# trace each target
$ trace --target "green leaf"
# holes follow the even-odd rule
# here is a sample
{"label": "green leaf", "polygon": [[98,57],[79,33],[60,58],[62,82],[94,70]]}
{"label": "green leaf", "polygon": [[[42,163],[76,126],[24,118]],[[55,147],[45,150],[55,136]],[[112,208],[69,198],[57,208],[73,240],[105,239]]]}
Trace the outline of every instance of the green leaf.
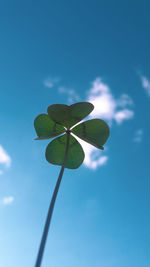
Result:
{"label": "green leaf", "polygon": [[[46,149],[46,154],[45,152],[46,159],[48,162],[53,164],[62,166],[64,158],[65,150],[67,139],[67,134],[65,134],[51,141],[48,145]],[[74,169],[78,168],[82,163],[84,159],[84,152],[81,146],[77,140],[71,135],[70,134],[69,143],[69,147],[67,159],[65,164],[65,168]]]}
{"label": "green leaf", "polygon": [[107,140],[109,136],[109,128],[108,126],[103,120],[99,119],[93,119],[84,122],[74,127],[71,131],[80,138],[98,148],[103,150],[104,149],[103,146]]}
{"label": "green leaf", "polygon": [[41,114],[37,116],[34,121],[34,125],[36,132],[38,136],[39,137],[35,139],[37,140],[48,139],[52,137],[54,137],[60,134],[65,132],[65,131],[64,127],[63,127],[50,119],[50,117],[46,114]]}
{"label": "green leaf", "polygon": [[52,120],[64,126],[68,129],[69,129],[74,125],[86,117],[94,108],[94,107],[91,103],[87,102],[80,102],[69,106],[68,105],[58,104],[54,104],[50,106],[49,106],[47,110],[48,114]]}

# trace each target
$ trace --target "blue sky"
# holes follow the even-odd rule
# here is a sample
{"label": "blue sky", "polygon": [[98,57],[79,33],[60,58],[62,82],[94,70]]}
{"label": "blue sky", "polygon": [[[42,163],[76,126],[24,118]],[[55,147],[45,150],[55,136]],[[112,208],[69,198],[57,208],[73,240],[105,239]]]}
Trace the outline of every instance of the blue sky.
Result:
{"label": "blue sky", "polygon": [[60,168],[49,164],[45,159],[44,154],[48,141],[33,141],[36,136],[33,126],[34,119],[38,114],[46,112],[48,106],[55,103],[71,104],[80,101],[90,101],[96,106],[89,118],[103,118],[110,126],[111,135],[102,153],[91,146],[83,145],[86,155],[84,164],[78,170],[65,170],[63,179],[58,196],[44,256],[43,267],[58,267],[63,266],[70,267],[150,267],[150,212],[149,208],[150,198],[150,174],[149,155],[150,143],[149,139],[150,127],[149,123],[150,101],[150,70],[149,66],[150,58],[150,18],[149,14],[150,6],[149,1],[71,1],[47,1],[16,1],[2,0],[0,6],[0,33],[1,37],[0,48],[0,121],[1,125],[0,140],[0,267],[30,267],[34,265],[48,207]]}

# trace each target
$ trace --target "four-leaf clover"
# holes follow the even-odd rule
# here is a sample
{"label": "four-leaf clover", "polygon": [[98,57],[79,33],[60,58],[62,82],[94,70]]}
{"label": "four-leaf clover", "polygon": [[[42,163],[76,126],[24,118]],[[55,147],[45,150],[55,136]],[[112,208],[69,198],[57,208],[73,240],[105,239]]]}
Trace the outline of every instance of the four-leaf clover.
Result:
{"label": "four-leaf clover", "polygon": [[[99,119],[93,119],[82,122],[79,125],[78,123],[91,113],[94,108],[93,104],[86,102],[80,102],[70,105],[70,106],[62,104],[54,104],[49,106],[47,110],[48,114],[41,114],[35,118],[34,125],[38,138],[35,139],[38,140],[49,139],[53,137],[59,136],[48,144],[45,155],[48,162],[53,164],[63,166],[63,162],[65,168],[74,169],[78,168],[82,163],[85,156],[82,147],[75,137],[71,134],[73,134],[85,141],[98,148],[102,150],[104,149],[103,146],[107,140],[109,136],[109,128],[107,124],[103,120]],[[69,138],[68,143],[67,156],[64,164],[64,158],[67,141],[67,138]]]}

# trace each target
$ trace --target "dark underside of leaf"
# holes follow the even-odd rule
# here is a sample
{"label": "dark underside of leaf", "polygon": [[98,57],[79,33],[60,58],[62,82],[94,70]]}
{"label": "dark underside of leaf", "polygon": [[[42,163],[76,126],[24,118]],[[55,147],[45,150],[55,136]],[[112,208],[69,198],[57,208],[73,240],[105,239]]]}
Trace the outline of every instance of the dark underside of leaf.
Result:
{"label": "dark underside of leaf", "polygon": [[[48,145],[46,149],[46,154],[45,152],[46,159],[48,162],[53,164],[62,166],[64,158],[65,151],[67,139],[67,135],[65,134],[51,141]],[[81,146],[77,140],[71,135],[70,136],[69,143],[69,147],[67,159],[65,164],[65,168],[74,169],[78,168],[82,163],[84,159],[84,152]]]}
{"label": "dark underside of leaf", "polygon": [[34,121],[34,125],[38,138],[36,138],[36,140],[49,139],[49,138],[57,136],[65,132],[65,130],[62,126],[51,120],[51,118],[46,114],[41,114],[37,116]]}
{"label": "dark underside of leaf", "polygon": [[54,104],[48,107],[47,111],[51,119],[56,122],[64,126],[68,129],[69,129],[74,125],[86,117],[92,111],[94,107],[93,104],[92,104],[88,102],[80,102],[69,106],[68,105],[58,104]]}
{"label": "dark underside of leaf", "polygon": [[71,131],[80,138],[98,148],[103,150],[103,146],[107,140],[109,136],[109,128],[107,124],[102,120],[98,119],[93,119],[84,122],[74,127]]}

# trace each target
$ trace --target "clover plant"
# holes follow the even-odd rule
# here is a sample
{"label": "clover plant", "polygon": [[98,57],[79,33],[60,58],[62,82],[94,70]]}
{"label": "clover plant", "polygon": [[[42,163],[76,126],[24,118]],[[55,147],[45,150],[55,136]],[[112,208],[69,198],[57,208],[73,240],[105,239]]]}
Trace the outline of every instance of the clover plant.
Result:
{"label": "clover plant", "polygon": [[103,120],[99,119],[93,119],[82,122],[79,125],[78,123],[91,113],[94,108],[93,104],[86,102],[80,102],[70,105],[70,106],[62,104],[54,104],[48,107],[47,112],[49,114],[41,114],[36,117],[34,121],[34,126],[38,137],[34,140],[39,140],[48,139],[59,136],[51,141],[48,145],[45,152],[46,160],[50,163],[61,166],[61,169],[58,178],[51,201],[43,233],[39,250],[36,262],[35,267],[40,267],[41,265],[44,250],[54,206],[58,191],[61,181],[63,173],[65,168],[72,169],[77,169],[82,163],[84,159],[85,155],[81,145],[73,135],[75,135],[81,139],[85,141],[99,149],[103,150],[105,148],[103,146],[107,140],[109,136],[109,128],[107,124]]}

